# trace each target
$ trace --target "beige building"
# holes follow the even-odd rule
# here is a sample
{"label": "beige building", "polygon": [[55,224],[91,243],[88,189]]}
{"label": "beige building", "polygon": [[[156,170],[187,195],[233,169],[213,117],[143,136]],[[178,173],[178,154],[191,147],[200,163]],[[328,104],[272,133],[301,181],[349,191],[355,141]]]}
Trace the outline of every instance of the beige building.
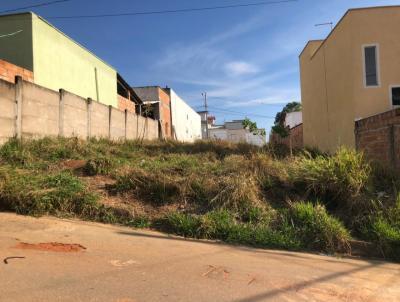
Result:
{"label": "beige building", "polygon": [[303,111],[304,145],[317,147],[324,151],[334,152],[340,145],[355,147],[355,121],[390,110],[400,105],[400,6],[380,7],[352,9],[347,12],[325,40],[309,41],[300,55],[301,89]]}

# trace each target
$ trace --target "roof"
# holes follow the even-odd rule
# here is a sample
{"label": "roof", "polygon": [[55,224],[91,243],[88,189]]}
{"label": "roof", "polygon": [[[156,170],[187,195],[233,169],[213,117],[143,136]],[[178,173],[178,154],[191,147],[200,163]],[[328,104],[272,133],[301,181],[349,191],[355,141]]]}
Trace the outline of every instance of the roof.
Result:
{"label": "roof", "polygon": [[319,42],[323,43],[325,41],[322,39],[318,40],[309,40],[304,47],[299,56],[302,56],[303,53],[311,43],[314,43]]}
{"label": "roof", "polygon": [[116,72],[116,68],[115,68],[111,65],[99,57],[91,51],[70,37],[59,29],[44,18],[38,15],[33,12],[22,12],[20,13],[8,14],[0,15],[0,18],[4,17],[8,17],[26,15],[31,15],[32,17],[32,21],[35,17],[36,18],[44,22],[51,27],[57,31],[68,39],[75,44],[98,59],[99,60],[111,68]]}
{"label": "roof", "polygon": [[314,53],[311,57],[311,59],[314,57],[326,42],[332,35],[345,18],[352,12],[355,11],[370,10],[385,9],[400,8],[400,5],[392,5],[390,6],[376,6],[372,7],[354,8],[350,9],[346,11],[346,12],[332,30],[324,40],[310,40],[306,45],[300,55],[301,56],[303,52],[307,47],[309,43],[319,41],[323,41],[320,46],[316,49]]}

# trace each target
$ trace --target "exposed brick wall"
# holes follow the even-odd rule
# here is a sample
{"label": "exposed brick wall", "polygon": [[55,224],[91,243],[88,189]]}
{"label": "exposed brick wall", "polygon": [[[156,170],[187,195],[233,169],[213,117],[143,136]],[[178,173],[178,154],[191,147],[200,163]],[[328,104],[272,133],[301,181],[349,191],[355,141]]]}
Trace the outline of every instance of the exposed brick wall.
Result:
{"label": "exposed brick wall", "polygon": [[128,110],[128,112],[133,113],[135,113],[135,104],[134,102],[119,95],[118,96],[118,109],[122,111]]}
{"label": "exposed brick wall", "polygon": [[357,150],[363,151],[370,159],[378,160],[389,165],[400,167],[400,109],[395,109],[393,110],[376,115],[360,120],[355,123],[355,128],[356,144]]}
{"label": "exposed brick wall", "polygon": [[272,133],[270,138],[270,142],[274,144],[283,144],[289,147],[292,146],[292,148],[297,149],[303,148],[304,145],[303,140],[303,124],[301,124],[297,126],[290,129],[290,135],[287,137],[283,138],[278,135],[279,134],[273,133]]}
{"label": "exposed brick wall", "polygon": [[0,79],[2,79],[6,81],[11,83],[15,83],[15,78],[16,76],[20,76],[26,81],[30,82],[34,82],[34,79],[33,72],[31,71],[15,65],[3,60],[0,60]]}

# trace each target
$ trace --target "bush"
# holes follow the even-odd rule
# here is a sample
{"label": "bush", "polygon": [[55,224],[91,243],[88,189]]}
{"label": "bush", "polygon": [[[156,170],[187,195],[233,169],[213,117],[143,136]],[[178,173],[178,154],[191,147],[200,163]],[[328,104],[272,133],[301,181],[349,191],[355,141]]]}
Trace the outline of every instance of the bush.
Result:
{"label": "bush", "polygon": [[0,176],[0,199],[2,208],[15,211],[22,214],[38,215],[51,214],[72,214],[83,215],[97,205],[96,202],[97,197],[88,191],[78,178],[67,172],[63,172],[58,174],[42,176],[38,174],[22,174],[17,172],[7,171],[3,170]]}
{"label": "bush", "polygon": [[238,173],[240,174],[222,177],[218,183],[219,191],[209,202],[214,208],[225,209],[238,213],[244,214],[254,207],[260,207],[264,205],[261,199],[261,194],[257,182],[252,174],[244,173]]}
{"label": "bush", "polygon": [[293,237],[291,233],[275,230],[267,224],[261,224],[243,223],[237,220],[234,213],[226,210],[216,210],[210,212],[203,216],[200,216],[175,212],[168,215],[157,224],[164,230],[186,237],[212,239],[222,240],[231,243],[242,244],[259,247],[282,248],[296,250],[300,247],[300,243]]}
{"label": "bush", "polygon": [[400,196],[399,194],[397,202],[395,206],[384,209],[378,212],[372,213],[368,218],[367,222],[364,226],[364,236],[368,239],[376,243],[385,258],[400,260]]}
{"label": "bush", "polygon": [[90,176],[101,175],[106,175],[110,174],[117,165],[115,161],[112,158],[108,157],[98,157],[94,159],[89,159],[86,163],[84,167],[84,171],[86,175]]}
{"label": "bush", "polygon": [[331,253],[338,251],[349,252],[349,241],[351,237],[349,233],[339,220],[329,215],[324,206],[318,204],[314,205],[308,202],[300,202],[292,204],[292,205],[288,212],[288,217],[293,226],[297,236],[300,240],[306,249],[320,250]]}
{"label": "bush", "polygon": [[363,154],[349,149],[342,148],[333,156],[317,156],[315,159],[310,156],[302,156],[295,160],[291,168],[291,173],[292,181],[301,187],[305,186],[308,191],[324,199],[340,200],[346,202],[348,206],[353,207],[352,199],[358,196],[360,192],[366,188],[370,179],[371,169],[370,165],[365,160]]}

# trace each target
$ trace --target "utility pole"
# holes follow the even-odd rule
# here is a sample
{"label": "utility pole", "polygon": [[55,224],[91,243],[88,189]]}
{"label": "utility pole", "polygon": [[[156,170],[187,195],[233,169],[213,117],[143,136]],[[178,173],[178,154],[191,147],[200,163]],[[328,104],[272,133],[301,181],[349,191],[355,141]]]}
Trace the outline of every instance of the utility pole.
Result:
{"label": "utility pole", "polygon": [[202,93],[202,95],[204,98],[205,118],[206,116],[206,133],[207,139],[209,139],[209,135],[208,122],[208,111],[207,96],[207,92],[203,92],[205,93]]}

